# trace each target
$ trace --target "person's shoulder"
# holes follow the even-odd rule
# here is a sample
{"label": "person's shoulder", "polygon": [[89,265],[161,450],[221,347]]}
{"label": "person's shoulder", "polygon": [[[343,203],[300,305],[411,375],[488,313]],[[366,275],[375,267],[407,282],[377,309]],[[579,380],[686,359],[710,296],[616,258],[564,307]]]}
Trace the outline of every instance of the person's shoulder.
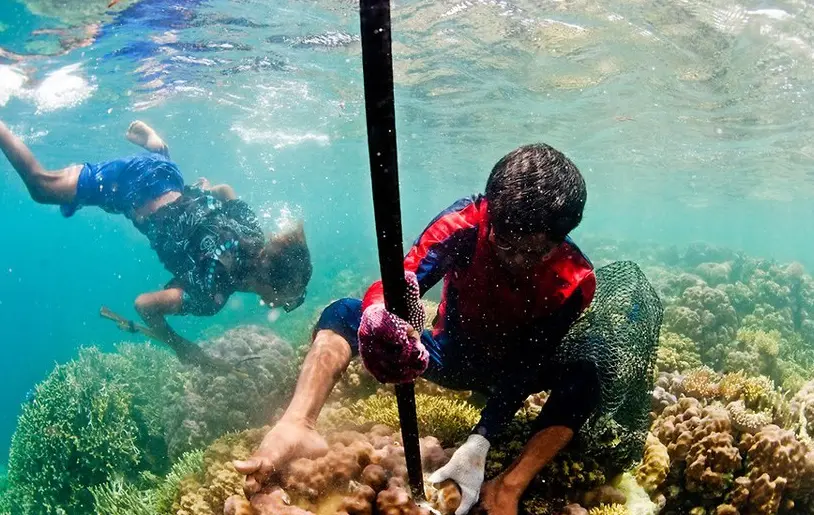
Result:
{"label": "person's shoulder", "polygon": [[437,214],[430,223],[430,226],[442,220],[454,217],[456,226],[460,228],[468,228],[476,225],[481,221],[482,217],[483,197],[480,195],[472,195],[457,199],[457,200]]}
{"label": "person's shoulder", "polygon": [[592,262],[585,252],[581,249],[573,239],[569,235],[565,240],[563,244],[565,251],[565,256],[569,259],[577,262],[584,268],[593,272],[594,266]]}

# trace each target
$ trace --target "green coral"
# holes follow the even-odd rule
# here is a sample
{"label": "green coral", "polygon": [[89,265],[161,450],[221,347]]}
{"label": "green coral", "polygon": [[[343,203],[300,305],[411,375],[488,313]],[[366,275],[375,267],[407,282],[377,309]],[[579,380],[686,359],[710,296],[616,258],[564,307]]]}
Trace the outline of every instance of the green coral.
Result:
{"label": "green coral", "polygon": [[132,416],[133,396],[118,378],[118,370],[110,356],[94,348],[81,349],[78,359],[56,368],[43,383],[37,385],[34,399],[23,407],[11,445],[9,461],[10,497],[15,507],[28,514],[64,512],[69,513],[87,513],[94,502],[88,488],[105,483],[113,473],[134,474],[143,466],[144,458],[139,437],[143,433]]}
{"label": "green coral", "polygon": [[154,492],[155,513],[162,514],[168,514],[172,513],[172,507],[178,499],[182,481],[192,478],[202,478],[204,471],[204,449],[184,453],[179,460],[175,463],[170,471]]}
{"label": "green coral", "polygon": [[139,488],[135,483],[118,476],[104,484],[91,487],[90,491],[94,498],[95,503],[94,508],[97,515],[175,515],[173,507],[179,499],[183,481],[203,480],[204,471],[204,449],[186,453],[174,464],[166,477],[161,478],[145,472],[143,479],[153,483],[152,488]]}
{"label": "green coral", "polygon": [[[468,402],[434,395],[416,394],[416,409],[420,434],[436,436],[443,445],[452,445],[464,439],[479,418],[479,411]],[[341,427],[343,422],[352,425],[384,424],[396,430],[400,428],[398,412],[395,396],[387,393],[373,395],[349,405],[343,409],[337,410],[333,420],[320,421],[323,427]]]}
{"label": "green coral", "polygon": [[155,507],[155,498],[153,490],[142,491],[122,478],[118,477],[104,484],[90,487],[90,491],[94,499],[94,506],[96,515],[156,515]]}
{"label": "green coral", "polygon": [[0,514],[10,514],[11,510],[10,500],[8,496],[8,492],[9,488],[7,472],[5,469],[0,469]]}

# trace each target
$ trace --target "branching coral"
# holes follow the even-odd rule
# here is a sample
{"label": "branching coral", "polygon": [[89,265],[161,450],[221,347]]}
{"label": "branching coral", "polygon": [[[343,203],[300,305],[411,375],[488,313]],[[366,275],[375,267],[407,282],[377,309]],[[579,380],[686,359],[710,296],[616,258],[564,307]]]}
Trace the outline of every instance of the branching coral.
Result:
{"label": "branching coral", "polygon": [[156,515],[154,492],[150,490],[142,491],[121,478],[115,478],[107,483],[90,487],[90,491],[94,499],[94,514],[99,515]]}
{"label": "branching coral", "polygon": [[[452,445],[466,436],[479,418],[478,410],[464,401],[437,396],[416,394],[416,403],[419,429],[422,434],[433,435],[446,445]],[[395,397],[390,394],[377,394],[349,405],[326,412],[319,421],[320,427],[325,430],[346,428],[374,424],[384,424],[395,430],[400,428],[397,407]]]}
{"label": "branching coral", "polygon": [[622,504],[607,504],[597,507],[593,508],[587,513],[590,515],[630,515],[630,513],[626,506]]}
{"label": "branching coral", "polygon": [[94,503],[88,488],[105,483],[112,474],[133,475],[149,466],[144,451],[151,432],[136,422],[150,417],[137,415],[129,385],[123,383],[119,374],[123,370],[118,356],[104,354],[93,348],[81,350],[78,359],[56,368],[36,389],[34,398],[23,407],[12,442],[9,461],[10,499],[21,511],[28,514],[47,513],[62,510],[68,513],[86,513]]}

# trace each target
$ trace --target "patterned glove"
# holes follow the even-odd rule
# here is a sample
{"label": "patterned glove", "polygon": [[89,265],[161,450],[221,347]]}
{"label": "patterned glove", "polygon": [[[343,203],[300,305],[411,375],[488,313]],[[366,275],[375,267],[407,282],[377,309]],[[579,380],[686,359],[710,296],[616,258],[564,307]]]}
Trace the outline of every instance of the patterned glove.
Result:
{"label": "patterned glove", "polygon": [[474,434],[469,436],[467,440],[460,448],[456,450],[451,459],[445,466],[437,470],[428,478],[431,483],[436,484],[448,479],[453,480],[461,490],[461,503],[454,515],[465,515],[478,500],[482,483],[483,483],[486,458],[491,444],[482,435]]}
{"label": "patterned glove", "polygon": [[372,304],[363,313],[358,333],[359,351],[365,368],[381,383],[403,383],[413,381],[425,371],[428,365],[429,355],[419,337],[411,337],[407,334],[411,326],[419,333],[423,330],[425,315],[420,302],[420,291],[416,276],[411,272],[406,272],[405,277],[407,284],[408,322],[387,311],[383,303]]}

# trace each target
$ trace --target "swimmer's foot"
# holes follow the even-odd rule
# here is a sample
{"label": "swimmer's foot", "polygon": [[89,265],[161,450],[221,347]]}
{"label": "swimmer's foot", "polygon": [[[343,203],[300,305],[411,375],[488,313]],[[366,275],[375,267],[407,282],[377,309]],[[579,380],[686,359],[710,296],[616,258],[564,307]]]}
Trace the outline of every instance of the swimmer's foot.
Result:
{"label": "swimmer's foot", "polygon": [[144,148],[149,151],[166,154],[168,149],[167,145],[159,135],[150,127],[142,121],[136,120],[130,125],[126,134],[126,138],[131,142]]}

